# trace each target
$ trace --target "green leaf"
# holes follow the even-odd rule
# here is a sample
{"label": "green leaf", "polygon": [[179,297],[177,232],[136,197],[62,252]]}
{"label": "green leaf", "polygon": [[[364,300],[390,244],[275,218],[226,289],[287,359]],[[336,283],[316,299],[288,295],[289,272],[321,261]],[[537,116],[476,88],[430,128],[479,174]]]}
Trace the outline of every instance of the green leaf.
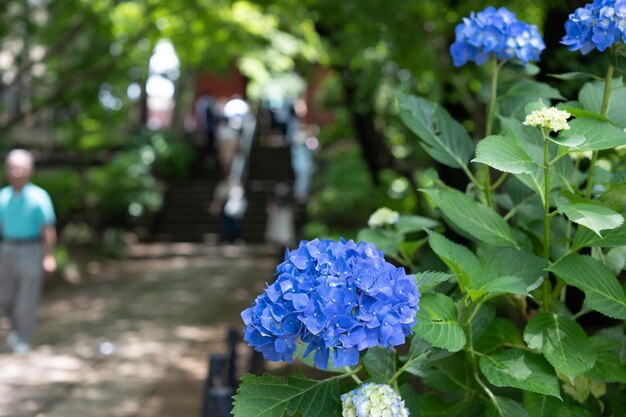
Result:
{"label": "green leaf", "polygon": [[[605,204],[614,207],[626,207],[626,169],[618,169],[621,164],[616,167],[618,171],[614,173],[610,184],[606,184],[606,179],[599,179],[605,183],[606,190],[601,194],[599,199]],[[605,170],[604,175],[605,177],[612,174]],[[603,171],[599,170],[596,172],[600,173]]]}
{"label": "green leaf", "polygon": [[592,414],[587,410],[579,406],[561,406],[557,411],[554,417],[592,417]]}
{"label": "green leaf", "polygon": [[386,254],[391,255],[397,254],[397,246],[402,240],[398,234],[389,230],[384,230],[365,228],[359,231],[357,235],[357,241],[361,241],[374,244],[379,250]]}
{"label": "green leaf", "polygon": [[488,407],[486,415],[488,417],[529,417],[529,415],[524,409],[521,404],[511,399],[497,396],[492,399],[493,403]]}
{"label": "green leaf", "polygon": [[[502,264],[502,259],[496,259],[494,256],[499,253],[503,254],[512,252],[525,253],[511,248],[493,248],[492,256],[489,256],[491,263],[482,261],[479,261],[482,266],[482,270],[475,282],[474,299],[485,294],[489,294],[488,299],[501,294],[516,294],[529,295],[529,289],[535,286],[539,276],[535,275],[528,283],[527,278],[522,275],[523,269],[518,270]],[[520,257],[514,260],[514,264],[521,265],[524,261],[524,257]],[[542,262],[536,265],[546,265]],[[472,295],[472,290],[469,294]]]}
{"label": "green leaf", "polygon": [[522,80],[517,80],[499,97],[502,98],[514,96],[517,97],[538,97],[542,98],[563,100],[565,99],[556,88],[551,87],[547,84],[532,80],[526,79],[520,79]]}
{"label": "green leaf", "polygon": [[399,93],[398,97],[401,119],[421,140],[420,144],[431,157],[442,164],[455,168],[466,166],[473,153],[474,145],[469,135],[460,123],[451,117],[447,111],[437,104],[423,98]]}
{"label": "green leaf", "polygon": [[423,378],[423,382],[430,387],[443,391],[455,391],[462,390],[466,392],[472,392],[474,387],[476,386],[471,367],[467,367],[467,360],[464,352],[460,352],[451,356],[432,362],[433,368]]}
{"label": "green leaf", "polygon": [[597,79],[598,77],[593,74],[584,72],[566,72],[568,73],[556,74],[547,74],[548,76],[562,80],[566,81],[577,80]]}
{"label": "green leaf", "polygon": [[476,149],[476,156],[471,162],[479,162],[501,171],[512,173],[531,173],[537,166],[527,153],[522,148],[517,145],[516,141],[504,136],[489,136],[480,141]]}
{"label": "green leaf", "polygon": [[412,386],[408,384],[402,384],[399,388],[399,393],[402,399],[404,400],[406,408],[407,408],[411,416],[421,416],[419,408],[420,405],[418,401],[420,397]]}
{"label": "green leaf", "polygon": [[575,286],[584,292],[586,296],[585,303],[588,307],[610,317],[622,320],[626,320],[626,297],[623,290],[618,281],[611,271],[601,263],[589,256],[585,256],[574,254],[561,259],[554,265],[547,269],[562,279],[569,285]]}
{"label": "green leaf", "polygon": [[428,189],[423,191],[427,193],[450,221],[456,226],[462,230],[480,241],[497,246],[513,247],[518,248],[527,244],[525,236],[515,232],[501,216],[489,207],[475,202],[472,198],[456,190],[450,189]]}
{"label": "green leaf", "polygon": [[527,75],[529,75],[533,76],[538,74],[542,71],[540,69],[537,65],[530,63],[526,63],[528,64],[523,65],[524,71]]}
{"label": "green leaf", "polygon": [[[405,254],[408,259],[412,259],[417,251],[426,243],[426,239],[422,239],[418,241],[407,241],[399,243],[397,246],[401,253]],[[398,255],[401,260],[402,256]]]}
{"label": "green leaf", "polygon": [[558,381],[551,366],[539,355],[517,349],[511,349],[495,355],[483,356],[479,362],[479,367],[490,383],[496,386],[503,387],[512,387],[557,397],[560,397]]}
{"label": "green leaf", "polygon": [[605,328],[598,331],[593,337],[600,336],[610,340],[615,343],[615,348],[613,351],[618,357],[619,361],[622,363],[626,362],[626,334],[624,333],[624,329],[622,325],[613,327]]}
{"label": "green leaf", "polygon": [[558,211],[563,214],[574,223],[580,224],[594,231],[598,236],[602,236],[600,231],[608,229],[616,229],[625,222],[621,214],[607,207],[588,201],[575,202],[571,203],[565,198],[557,198],[556,203]]}
{"label": "green leaf", "polygon": [[535,417],[553,417],[557,410],[562,406],[562,402],[556,398],[527,391],[523,391],[524,407],[530,416]]}
{"label": "green leaf", "polygon": [[570,158],[561,158],[553,165],[550,171],[551,183],[551,190],[554,189],[562,188],[571,194],[576,192],[573,186],[580,185],[582,182],[583,174],[576,168],[572,159]]}
{"label": "green leaf", "polygon": [[[550,190],[564,187],[573,192],[570,183],[578,181],[579,173],[576,171],[571,159],[561,158],[553,165],[553,169],[550,170]],[[543,168],[539,166],[529,174],[513,174],[518,180],[532,190],[540,197],[541,201],[544,199],[545,189],[545,184]]]}
{"label": "green leaf", "polygon": [[[626,101],[626,89],[623,88],[621,78],[612,80],[612,89],[607,110],[607,117],[618,126],[624,128],[626,127],[626,111],[624,111],[624,104]],[[579,92],[579,100],[583,105],[585,109],[597,113],[601,113],[604,90],[604,80],[586,83]]]}
{"label": "green leaf", "polygon": [[296,373],[286,381],[279,377],[267,374],[260,377],[249,375],[244,375],[234,398],[233,417],[281,417],[286,413],[291,415],[297,412],[304,416],[311,417],[329,417],[338,415],[339,383],[338,379],[322,381],[306,379],[300,371],[296,371]]}
{"label": "green leaf", "polygon": [[603,233],[603,236],[599,236],[588,228],[578,228],[572,244],[572,249],[575,250],[585,247],[614,247],[626,245],[626,224],[623,225],[615,229],[609,230]]}
{"label": "green leaf", "polygon": [[464,399],[464,400],[455,404],[450,411],[450,413],[446,417],[450,416],[457,417],[485,417],[486,409],[486,405],[484,402],[477,399]]}
{"label": "green leaf", "polygon": [[498,100],[498,113],[503,116],[512,117],[519,119],[524,119],[526,115],[526,108],[528,104],[540,100],[544,103],[544,107],[550,105],[549,99],[541,99],[541,97],[535,96],[509,96],[507,97],[500,97]]}
{"label": "green leaf", "polygon": [[[567,148],[575,148],[583,144],[587,141],[586,137],[579,135],[560,135],[555,138],[549,137],[549,140],[557,144]],[[567,150],[562,152],[567,153]]]}
{"label": "green leaf", "polygon": [[610,123],[610,120],[604,116],[598,113],[592,111],[586,110],[580,108],[568,107],[564,107],[560,109],[569,112],[573,116],[577,118],[591,118]]}
{"label": "green leaf", "polygon": [[607,351],[611,351],[619,347],[619,342],[600,333],[606,328],[589,337],[589,339],[591,344],[593,348],[597,352]]}
{"label": "green leaf", "polygon": [[429,231],[429,243],[432,249],[439,257],[452,271],[457,277],[462,291],[466,291],[475,288],[474,281],[480,270],[480,266],[477,259],[471,251],[464,246],[455,243],[449,240],[439,233]]}
{"label": "green leaf", "polygon": [[[515,140],[517,144],[534,162],[534,166],[528,173],[518,173],[513,175],[522,183],[539,195],[542,201],[544,197],[544,180],[543,163],[544,139],[539,129],[529,126],[525,126],[518,120],[511,118],[500,117],[500,121],[501,127],[505,135]],[[574,169],[572,161],[565,158],[560,158],[551,171],[551,190],[567,184],[572,181],[572,176]],[[557,140],[563,140],[562,137]]]}
{"label": "green leaf", "polygon": [[561,133],[560,137],[564,140],[569,137],[584,137],[587,139],[583,143],[572,148],[577,151],[611,149],[619,146],[626,145],[626,132],[614,125],[592,118],[584,117],[586,118],[579,118],[569,121],[570,129]]}
{"label": "green leaf", "polygon": [[602,352],[598,353],[596,362],[594,367],[585,374],[585,376],[598,381],[608,383],[626,383],[626,368],[624,365],[614,353],[610,352]]}
{"label": "green leaf", "polygon": [[453,275],[442,272],[426,271],[424,272],[416,273],[415,276],[416,283],[420,292],[422,294],[436,287],[440,283],[448,281]]}
{"label": "green leaf", "polygon": [[603,402],[608,405],[613,412],[613,417],[624,417],[619,414],[621,410],[626,410],[626,395],[624,395],[624,390],[609,390],[607,397],[603,399]]}
{"label": "green leaf", "polygon": [[[420,395],[415,395],[413,389],[413,396],[418,407],[417,412],[412,409],[410,409],[412,417],[449,417],[451,406],[443,402],[438,395],[431,393],[420,393]],[[400,387],[402,398],[404,399],[405,392],[409,392]]]}
{"label": "green leaf", "polygon": [[543,150],[544,140],[541,131],[534,127],[523,125],[523,123],[515,118],[499,117],[501,128],[504,135],[513,139],[516,143],[518,147],[522,148],[527,155],[538,165],[543,165]]}
{"label": "green leaf", "polygon": [[495,296],[503,294],[512,294],[529,295],[526,284],[520,277],[514,276],[498,276],[487,281],[478,287],[476,293],[480,294],[482,292],[492,295],[487,298],[492,298]]}
{"label": "green leaf", "polygon": [[433,349],[432,346],[422,339],[418,337],[412,337],[411,344],[409,352],[409,358],[406,360],[411,360],[416,358]]}
{"label": "green leaf", "polygon": [[576,322],[563,316],[547,313],[539,313],[528,322],[524,334],[524,339],[530,348],[541,351],[549,362],[560,372],[571,380],[592,368],[595,363],[597,355],[590,343],[586,333]]}
{"label": "green leaf", "polygon": [[535,111],[539,111],[547,107],[550,107],[550,101],[541,98],[539,99],[534,101],[528,102],[525,106],[524,110],[526,115],[530,114]]}
{"label": "green leaf", "polygon": [[479,338],[474,341],[474,349],[479,352],[487,354],[497,351],[505,345],[512,346],[518,346],[523,347],[524,345],[520,331],[512,321],[503,318],[496,317]]}
{"label": "green leaf", "polygon": [[404,234],[423,231],[423,229],[433,229],[441,224],[437,221],[426,217],[414,215],[400,215],[400,216],[394,225],[395,228],[398,233]]}
{"label": "green leaf", "polygon": [[[545,189],[545,185],[544,172],[542,168],[538,168],[530,174],[514,174],[517,179],[533,191],[540,196],[541,201],[545,200],[544,199]],[[550,175],[551,180],[552,179],[553,175]]]}
{"label": "green leaf", "polygon": [[612,270],[614,274],[619,275],[626,265],[626,247],[618,247],[612,248],[605,254],[601,260],[604,264]]}
{"label": "green leaf", "polygon": [[433,362],[445,357],[450,356],[452,353],[448,351],[434,348],[428,343],[419,337],[414,336],[411,341],[411,345],[408,356],[402,358],[405,362],[403,365],[405,371],[413,375],[422,377],[428,374],[427,369],[431,367]]}
{"label": "green leaf", "polygon": [[458,320],[458,312],[455,304],[453,300],[447,296],[439,293],[428,293],[423,295],[420,301],[419,310],[417,316],[417,322],[413,329],[414,333],[434,346],[454,352],[458,351],[463,348],[466,342],[466,338],[462,328]]}
{"label": "green leaf", "polygon": [[479,308],[477,312],[470,321],[468,329],[468,335],[469,339],[474,341],[481,337],[489,327],[494,321],[496,314],[496,310],[494,306],[487,303],[483,303]]}
{"label": "green leaf", "polygon": [[528,251],[509,248],[496,247],[485,245],[480,245],[477,256],[485,274],[490,277],[505,276],[515,276],[520,278],[524,281],[526,290],[531,291],[540,284],[543,278],[543,271],[548,265],[546,260]]}
{"label": "green leaf", "polygon": [[377,383],[388,383],[395,371],[395,361],[391,353],[380,347],[369,348],[363,359],[364,364],[373,381]]}

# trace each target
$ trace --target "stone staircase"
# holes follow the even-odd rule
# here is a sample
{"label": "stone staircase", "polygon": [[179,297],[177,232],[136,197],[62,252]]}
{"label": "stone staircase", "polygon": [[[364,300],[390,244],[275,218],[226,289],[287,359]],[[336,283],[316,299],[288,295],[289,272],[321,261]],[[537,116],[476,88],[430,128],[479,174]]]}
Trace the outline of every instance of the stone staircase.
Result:
{"label": "stone staircase", "polygon": [[[181,181],[172,181],[168,185],[163,208],[156,218],[152,240],[163,242],[201,242],[215,244],[219,238],[219,218],[209,215],[209,208],[215,187],[220,177],[219,169],[208,170],[204,168],[198,168],[189,180]],[[285,146],[268,146],[268,141],[262,136],[253,143],[250,155],[248,175],[245,185],[248,207],[244,216],[240,223],[242,240],[247,243],[264,243],[264,235],[267,219],[267,203],[277,182],[285,182],[292,186],[294,177],[291,166],[290,149]],[[305,206],[297,206],[295,215],[297,235],[304,220]]]}
{"label": "stone staircase", "polygon": [[169,242],[205,242],[218,241],[218,220],[210,215],[209,210],[214,188],[218,182],[219,173],[216,169],[215,173],[201,171],[194,173],[190,179],[182,181],[170,181],[165,195],[163,208],[157,217],[153,229],[152,239],[156,241]]}

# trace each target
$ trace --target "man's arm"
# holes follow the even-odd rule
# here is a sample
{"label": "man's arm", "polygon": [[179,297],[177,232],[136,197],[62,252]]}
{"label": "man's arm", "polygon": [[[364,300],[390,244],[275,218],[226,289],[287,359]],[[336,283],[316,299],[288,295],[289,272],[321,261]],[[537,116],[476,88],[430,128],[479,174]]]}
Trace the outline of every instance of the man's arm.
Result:
{"label": "man's arm", "polygon": [[56,229],[54,225],[46,225],[42,228],[43,248],[44,252],[43,263],[43,268],[45,273],[49,274],[53,273],[56,269],[57,265],[53,253],[56,245],[57,239]]}

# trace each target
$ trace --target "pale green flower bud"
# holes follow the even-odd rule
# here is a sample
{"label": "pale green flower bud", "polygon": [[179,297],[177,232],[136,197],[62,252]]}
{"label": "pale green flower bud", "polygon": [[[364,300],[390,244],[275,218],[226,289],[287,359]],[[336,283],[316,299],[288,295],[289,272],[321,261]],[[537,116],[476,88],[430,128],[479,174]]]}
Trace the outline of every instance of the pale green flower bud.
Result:
{"label": "pale green flower bud", "polygon": [[385,225],[391,225],[395,223],[399,218],[399,213],[388,208],[384,207],[375,211],[370,217],[367,224],[371,227],[381,227]]}
{"label": "pale green flower bud", "polygon": [[527,115],[523,124],[538,127],[547,128],[553,132],[557,132],[563,130],[569,130],[570,126],[568,125],[567,120],[572,115],[566,111],[559,110],[555,107],[551,107],[549,108],[545,107],[542,109],[533,111],[531,114]]}
{"label": "pale green flower bud", "polygon": [[342,417],[409,417],[409,412],[400,396],[388,385],[371,383],[367,383],[352,391],[341,396],[342,402]]}

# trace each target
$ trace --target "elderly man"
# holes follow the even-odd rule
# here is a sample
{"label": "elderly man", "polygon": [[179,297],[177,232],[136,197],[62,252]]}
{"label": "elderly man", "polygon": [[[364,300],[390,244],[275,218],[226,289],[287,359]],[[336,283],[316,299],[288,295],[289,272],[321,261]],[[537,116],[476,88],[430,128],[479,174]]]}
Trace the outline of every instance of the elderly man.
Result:
{"label": "elderly man", "polygon": [[29,181],[33,170],[33,159],[31,154],[24,150],[12,150],[6,158],[6,172],[9,185],[0,190],[0,226],[3,239],[0,248],[0,307],[5,308],[13,328],[6,341],[15,354],[26,354],[30,349],[36,318],[36,312],[40,294],[43,275],[51,273],[56,269],[56,263],[52,252],[56,243],[55,214],[51,200],[47,192]]}

